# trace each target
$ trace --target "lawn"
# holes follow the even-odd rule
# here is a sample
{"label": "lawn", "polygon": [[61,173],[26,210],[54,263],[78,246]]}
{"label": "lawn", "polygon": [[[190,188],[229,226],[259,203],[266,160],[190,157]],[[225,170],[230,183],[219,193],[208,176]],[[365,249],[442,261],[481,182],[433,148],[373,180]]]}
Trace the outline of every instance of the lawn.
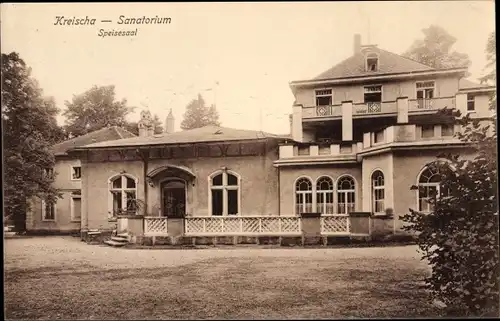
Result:
{"label": "lawn", "polygon": [[414,246],[373,248],[319,249],[274,249],[248,248],[164,250],[124,249],[87,245],[72,237],[39,237],[33,238],[6,239],[5,245],[5,314],[7,319],[249,319],[346,318],[423,317],[438,316],[438,311],[428,302],[425,291],[420,288],[421,281],[429,272],[429,267],[421,262]]}

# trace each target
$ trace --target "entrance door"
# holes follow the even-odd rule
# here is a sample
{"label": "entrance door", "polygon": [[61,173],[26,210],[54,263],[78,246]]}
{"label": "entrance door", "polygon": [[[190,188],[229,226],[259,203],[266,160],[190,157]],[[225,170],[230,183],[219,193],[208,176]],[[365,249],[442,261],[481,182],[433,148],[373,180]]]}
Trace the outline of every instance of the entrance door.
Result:
{"label": "entrance door", "polygon": [[162,215],[168,217],[177,217],[181,218],[185,216],[186,206],[186,185],[184,181],[177,179],[173,179],[175,180],[170,180],[162,184]]}

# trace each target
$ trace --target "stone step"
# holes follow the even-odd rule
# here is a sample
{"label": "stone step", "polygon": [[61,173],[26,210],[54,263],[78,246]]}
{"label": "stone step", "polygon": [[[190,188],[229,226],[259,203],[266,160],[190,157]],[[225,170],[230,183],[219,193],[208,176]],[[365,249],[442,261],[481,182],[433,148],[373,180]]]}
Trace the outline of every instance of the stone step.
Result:
{"label": "stone step", "polygon": [[128,237],[129,236],[128,233],[119,233],[121,234],[117,234],[117,236],[122,237]]}
{"label": "stone step", "polygon": [[106,244],[114,247],[119,247],[127,245],[128,243],[113,241],[115,240],[108,240],[103,242]]}
{"label": "stone step", "polygon": [[128,239],[127,237],[117,236],[113,236],[112,235],[111,240],[118,242],[123,242],[128,243]]}

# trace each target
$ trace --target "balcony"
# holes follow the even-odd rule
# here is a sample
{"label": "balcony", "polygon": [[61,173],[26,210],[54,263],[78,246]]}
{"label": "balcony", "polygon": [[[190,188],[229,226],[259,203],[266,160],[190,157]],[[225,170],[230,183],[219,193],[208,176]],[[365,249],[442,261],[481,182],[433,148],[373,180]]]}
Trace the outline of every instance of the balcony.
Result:
{"label": "balcony", "polygon": [[436,146],[450,145],[463,144],[459,139],[454,137],[454,134],[460,130],[460,125],[451,125],[451,127],[444,125],[433,125],[428,128],[412,124],[408,125],[405,124],[388,127],[378,132],[370,133],[365,133],[363,139],[362,154],[369,153],[386,148],[401,147]]}
{"label": "balcony", "polygon": [[446,108],[453,108],[455,105],[455,97],[437,97],[439,98],[425,99],[409,99],[409,112],[412,113],[425,112],[434,111]]}
{"label": "balcony", "polygon": [[[386,115],[397,115],[398,111],[398,105],[397,101],[384,101],[386,102],[354,103],[352,106],[353,110],[352,114],[353,118],[361,118],[369,116]],[[408,100],[408,112],[412,114],[435,112],[440,109],[455,107],[455,97],[437,97],[439,98],[425,99],[412,99]],[[312,121],[320,119],[338,119],[342,118],[342,107],[341,103],[336,105],[320,106],[304,106],[302,109],[302,118],[307,121]]]}
{"label": "balcony", "polygon": [[279,160],[274,162],[276,166],[285,166],[311,164],[351,163],[357,162],[356,156],[362,149],[362,142],[358,143],[340,144],[313,144],[304,146],[290,145],[282,145],[279,149]]}

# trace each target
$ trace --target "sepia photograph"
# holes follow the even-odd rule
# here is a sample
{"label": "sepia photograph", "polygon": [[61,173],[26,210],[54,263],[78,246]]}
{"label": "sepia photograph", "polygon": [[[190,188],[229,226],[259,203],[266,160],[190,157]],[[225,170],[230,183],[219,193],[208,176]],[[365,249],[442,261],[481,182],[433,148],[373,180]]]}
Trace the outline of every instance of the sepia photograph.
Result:
{"label": "sepia photograph", "polygon": [[4,315],[6,320],[334,319],[500,317],[500,290],[497,134],[495,1],[452,1],[185,2],[1,3],[1,62]]}

